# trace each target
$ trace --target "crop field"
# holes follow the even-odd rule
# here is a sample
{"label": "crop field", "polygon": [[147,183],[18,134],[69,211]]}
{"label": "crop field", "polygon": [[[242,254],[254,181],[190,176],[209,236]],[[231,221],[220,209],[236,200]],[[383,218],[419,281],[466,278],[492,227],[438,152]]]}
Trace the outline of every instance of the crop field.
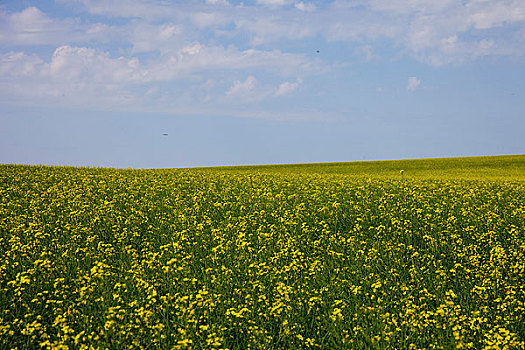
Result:
{"label": "crop field", "polygon": [[91,349],[508,349],[525,349],[525,155],[469,158],[293,165],[144,170],[0,165],[0,348]]}

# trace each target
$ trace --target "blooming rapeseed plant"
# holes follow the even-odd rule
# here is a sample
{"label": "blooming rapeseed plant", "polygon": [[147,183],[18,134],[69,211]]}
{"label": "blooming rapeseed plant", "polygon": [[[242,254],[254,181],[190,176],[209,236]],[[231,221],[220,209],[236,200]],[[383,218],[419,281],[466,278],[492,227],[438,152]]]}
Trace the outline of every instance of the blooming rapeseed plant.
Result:
{"label": "blooming rapeseed plant", "polygon": [[492,173],[484,168],[452,174],[438,161],[424,163],[381,163],[380,172],[373,163],[362,169],[346,164],[277,167],[151,170],[124,170],[0,165],[0,348],[92,349],[101,348],[234,349],[317,348],[509,349],[525,348],[525,166],[513,157],[514,167],[503,167],[497,158]]}

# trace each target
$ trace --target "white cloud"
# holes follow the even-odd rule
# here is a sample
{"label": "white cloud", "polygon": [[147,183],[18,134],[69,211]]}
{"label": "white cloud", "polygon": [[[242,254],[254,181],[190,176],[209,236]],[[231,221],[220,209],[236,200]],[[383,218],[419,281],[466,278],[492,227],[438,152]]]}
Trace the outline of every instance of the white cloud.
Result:
{"label": "white cloud", "polygon": [[[437,66],[451,63],[460,64],[483,56],[506,55],[525,55],[525,37],[518,35],[525,27],[525,2],[520,0],[507,0],[495,1],[473,0],[462,2],[451,0],[438,1],[430,0],[396,0],[348,1],[338,0],[327,6],[310,13],[291,12],[285,9],[277,13],[254,12],[254,16],[246,21],[242,15],[235,21],[239,31],[251,33],[252,45],[266,45],[285,40],[301,40],[308,38],[324,37],[327,41],[353,42],[373,48],[379,43],[385,44],[385,39],[391,42],[400,51],[428,64]],[[492,42],[490,49],[480,50],[478,43],[480,39]],[[507,27],[505,31],[499,30],[503,26]],[[294,4],[301,7],[300,2]]]}
{"label": "white cloud", "polygon": [[[0,72],[10,72],[16,62],[18,72],[32,72],[50,77],[58,77],[62,80],[83,80],[101,83],[113,84],[118,83],[144,83],[179,79],[206,72],[234,70],[238,71],[247,69],[265,71],[269,74],[288,75],[306,74],[310,71],[316,69],[313,64],[301,56],[273,51],[261,51],[252,49],[241,51],[231,48],[225,48],[218,46],[206,46],[198,43],[180,48],[177,53],[160,59],[142,63],[136,58],[123,56],[116,58],[112,58],[109,53],[86,47],[61,46],[56,49],[49,63],[45,64],[38,56],[28,56],[21,52],[4,55],[1,62]],[[22,69],[22,63],[26,68]]]}
{"label": "white cloud", "polygon": [[142,63],[136,58],[122,56],[114,59],[108,52],[86,47],[77,47],[66,45],[58,47],[53,54],[49,63],[45,63],[42,59],[35,55],[29,56],[21,52],[14,52],[2,55],[0,63],[0,77],[5,77],[9,74],[34,74],[34,77],[43,76],[71,81],[80,81],[109,84],[132,83],[144,83],[179,79],[206,72],[233,70],[237,71],[249,69],[266,71],[267,74],[288,75],[306,74],[310,71],[316,69],[313,64],[301,56],[273,51],[248,50],[240,51],[231,47],[227,48],[216,46],[207,46],[196,43],[182,48],[174,55]]}
{"label": "white cloud", "polygon": [[314,63],[299,55],[284,53],[277,51],[266,51],[250,49],[241,51],[233,47],[226,48],[219,46],[207,46],[197,43],[185,47],[181,49],[176,53],[167,57],[163,60],[158,62],[152,63],[148,70],[150,71],[149,77],[154,80],[168,80],[186,76],[203,72],[208,72],[230,70],[263,70],[268,73],[284,76],[310,74],[314,73],[320,69]]}
{"label": "white cloud", "polygon": [[[189,106],[199,98],[206,98],[209,103],[227,100],[231,103],[244,92],[247,102],[291,94],[303,83],[293,78],[327,72],[332,67],[325,61],[326,55],[314,55],[320,44],[351,46],[350,55],[339,60],[355,60],[357,55],[367,60],[381,60],[381,52],[388,52],[388,58],[407,56],[433,66],[465,63],[486,56],[525,57],[525,0],[468,0],[461,2],[453,0],[338,0],[326,3],[308,0],[260,0],[234,5],[225,0],[172,1],[152,0],[57,0],[77,10],[72,18],[56,17],[35,7],[13,12],[0,12],[0,72],[1,94],[18,94],[26,96],[56,96],[77,94],[79,102],[83,96],[90,96],[91,101],[110,101],[122,103],[144,99],[157,99],[167,105],[187,92],[185,101]],[[410,76],[406,88],[412,92],[420,87],[421,80]],[[214,85],[201,90],[204,81],[213,81]],[[286,52],[290,50],[302,50],[305,54]]]}
{"label": "white cloud", "polygon": [[308,12],[312,12],[316,10],[316,6],[312,3],[307,3],[299,1],[294,4],[295,8],[296,8],[302,11]]}
{"label": "white cloud", "polygon": [[[494,1],[472,0],[463,4],[458,2],[450,2],[442,3],[443,8],[438,6],[416,16],[411,20],[405,36],[408,40],[404,41],[403,45],[409,49],[414,57],[422,61],[436,66],[453,63],[460,64],[484,56],[507,55],[525,55],[525,38],[517,38],[514,34],[525,26],[525,2],[510,0]],[[486,43],[491,42],[490,47],[480,45],[480,41]],[[500,30],[502,26],[507,26],[505,31]]]}
{"label": "white cloud", "polygon": [[226,25],[232,22],[232,18],[228,14],[217,11],[196,11],[188,17],[191,18],[192,24],[199,28],[205,28],[210,27],[215,29],[215,28]]}
{"label": "white cloud", "polygon": [[272,7],[278,7],[288,5],[292,3],[292,0],[256,0],[257,4],[259,4]]}
{"label": "white cloud", "polygon": [[49,77],[58,81],[92,82],[105,84],[107,85],[123,83],[143,82],[146,78],[146,71],[140,69],[139,63],[136,58],[128,59],[123,57],[116,59],[110,57],[109,54],[89,48],[81,47],[62,46],[56,49],[49,64],[43,73]]}
{"label": "white cloud", "polygon": [[234,82],[232,87],[226,92],[226,95],[235,97],[246,98],[250,98],[254,96],[255,92],[258,82],[256,78],[250,75],[244,82],[238,80]]}
{"label": "white cloud", "polygon": [[159,25],[153,25],[146,23],[141,23],[134,25],[132,33],[130,35],[134,53],[155,51],[159,50],[161,51],[182,45],[184,39],[183,34],[183,30],[181,26],[173,23],[166,23]]}
{"label": "white cloud", "polygon": [[[12,52],[0,55],[0,95],[12,101],[19,99],[30,99],[32,104],[39,102],[46,105],[76,107],[119,108],[130,105],[143,106],[148,105],[161,110],[184,106],[197,108],[203,101],[208,104],[220,103],[224,106],[241,103],[254,103],[278,94],[289,92],[295,87],[294,83],[284,84],[277,88],[264,84],[260,84],[252,73],[244,80],[238,80],[229,87],[225,86],[228,76],[245,72],[259,72],[270,80],[291,75],[303,75],[316,68],[309,61],[300,56],[272,51],[248,50],[240,51],[232,47],[208,46],[198,43],[180,48],[175,54],[143,61],[131,56],[114,57],[108,52],[88,47],[79,47],[67,45],[58,47],[47,61],[36,55],[28,55],[22,52]],[[224,89],[228,89],[227,98],[224,101]],[[158,85],[163,82],[169,82],[169,85]]]}
{"label": "white cloud", "polygon": [[525,2],[518,0],[506,0],[501,1],[473,1],[468,5],[467,10],[468,14],[467,21],[473,25],[477,29],[488,29],[501,26],[506,23],[511,23],[520,22],[525,20]]}
{"label": "white cloud", "polygon": [[454,35],[447,37],[440,40],[440,49],[444,52],[453,52],[455,51],[457,47],[458,39],[457,35]]}
{"label": "white cloud", "polygon": [[44,63],[38,56],[34,55],[27,55],[22,52],[10,52],[6,54],[0,54],[0,77],[6,78],[10,78],[31,77],[38,74],[42,67]]}
{"label": "white cloud", "polygon": [[103,106],[108,107],[136,102],[136,97],[127,91],[128,84],[138,81],[140,71],[137,60],[130,59],[112,59],[106,54],[93,49],[65,46],[56,49],[49,63],[45,62],[36,55],[29,55],[19,52],[0,56],[0,94],[10,101],[19,100],[29,104],[61,106],[81,106],[86,107]]}
{"label": "white cloud", "polygon": [[438,0],[440,1],[432,0],[371,0],[367,3],[373,10],[378,11],[392,12],[398,14],[410,14],[433,13],[441,11],[455,4],[459,3],[455,0]]}
{"label": "white cloud", "polygon": [[281,40],[300,40],[306,38],[313,37],[319,32],[319,28],[314,24],[306,26],[301,18],[294,17],[291,15],[286,18],[263,16],[252,18],[241,18],[236,20],[236,24],[238,31],[244,31],[252,34],[251,43],[256,46],[258,45],[278,42]]}
{"label": "white cloud", "polygon": [[19,28],[28,34],[37,32],[42,31],[42,29],[51,24],[53,24],[52,20],[37,8],[32,6],[27,8],[21,12],[12,14],[10,18],[13,24],[19,26]]}
{"label": "white cloud", "polygon": [[248,76],[245,81],[235,80],[226,93],[226,97],[233,98],[240,103],[259,101],[270,98],[283,96],[291,93],[296,90],[302,81],[301,78],[294,82],[287,81],[283,82],[276,87],[268,85],[263,85],[253,76]]}
{"label": "white cloud", "polygon": [[169,4],[168,2],[155,0],[57,0],[60,2],[70,4],[80,4],[92,14],[110,17],[137,18],[153,19],[158,18],[169,18],[174,12],[174,7]]}
{"label": "white cloud", "polygon": [[277,89],[274,94],[276,96],[280,96],[288,94],[296,90],[299,85],[299,82],[282,82]]}
{"label": "white cloud", "polygon": [[29,7],[21,11],[9,14],[0,12],[0,44],[7,45],[21,46],[30,45],[54,45],[58,46],[67,44],[92,42],[105,43],[111,41],[114,43],[120,43],[128,38],[128,31],[121,27],[109,25],[97,22],[91,23],[75,18],[67,18],[63,19],[51,18],[36,7]]}
{"label": "white cloud", "polygon": [[58,21],[52,19],[35,7],[29,7],[22,11],[12,14],[0,13],[0,22],[2,29],[0,32],[0,43],[6,44],[19,45],[46,44],[52,42],[57,42],[59,36],[70,30],[71,24]]}
{"label": "white cloud", "polygon": [[[0,57],[0,94],[12,101],[19,99],[26,103],[44,105],[92,108],[111,108],[134,103],[142,97],[129,92],[129,88],[144,81],[146,77],[146,71],[141,68],[137,59],[121,58],[112,58],[106,53],[94,49],[82,47],[61,46],[54,51],[49,63],[34,55],[29,56],[23,53],[11,53]],[[13,68],[17,73],[13,76]]]}
{"label": "white cloud", "polygon": [[[369,47],[376,53],[375,46],[389,41],[402,54],[409,55],[430,65],[458,64],[484,56],[497,55],[525,55],[525,38],[518,34],[525,29],[525,0],[501,0],[497,1],[471,0],[460,2],[453,0],[337,0],[317,8],[313,2],[298,0],[259,0],[255,2],[234,6],[223,0],[171,2],[156,0],[58,0],[64,3],[79,5],[89,13],[110,18],[119,17],[132,19],[121,24],[93,23],[88,20],[51,18],[35,7],[30,7],[21,12],[10,14],[0,13],[0,43],[10,45],[56,45],[89,46],[95,43],[117,42],[122,46],[131,45],[134,52],[159,52],[168,55],[193,42],[202,42],[219,46],[226,46],[234,42],[238,45],[255,47],[272,44],[281,49],[283,43],[311,38],[323,38],[327,41],[351,42],[363,47]],[[481,39],[491,43],[490,48],[482,48]]]}
{"label": "white cloud", "polygon": [[206,4],[211,5],[230,5],[230,3],[226,0],[206,0]]}
{"label": "white cloud", "polygon": [[407,83],[407,90],[410,91],[414,91],[420,86],[421,82],[418,78],[414,77],[409,77]]}

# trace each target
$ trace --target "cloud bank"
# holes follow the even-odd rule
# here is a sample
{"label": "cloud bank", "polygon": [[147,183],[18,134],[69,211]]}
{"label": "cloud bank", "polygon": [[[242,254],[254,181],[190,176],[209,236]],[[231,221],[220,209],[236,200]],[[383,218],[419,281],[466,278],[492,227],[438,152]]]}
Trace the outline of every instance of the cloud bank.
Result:
{"label": "cloud bank", "polygon": [[[300,91],[299,86],[307,84],[308,78],[331,71],[339,65],[357,60],[364,55],[369,60],[411,59],[431,67],[456,66],[487,57],[503,57],[520,58],[525,54],[525,2],[521,0],[486,1],[482,0],[455,1],[411,0],[337,0],[326,2],[283,0],[259,0],[248,3],[219,0],[169,2],[153,0],[104,1],[100,0],[60,0],[57,4],[65,9],[59,17],[45,12],[36,3],[16,12],[5,8],[0,13],[0,90],[6,101],[23,100],[29,96],[52,104],[118,106],[140,105],[146,109],[153,106],[169,111],[178,106],[207,106],[213,110],[214,103],[223,107],[289,98]],[[329,62],[314,52],[322,44],[355,46],[355,57],[342,57],[340,62]],[[406,88],[412,92],[421,84],[417,78],[410,77]],[[381,53],[385,46],[392,48],[386,53]]]}

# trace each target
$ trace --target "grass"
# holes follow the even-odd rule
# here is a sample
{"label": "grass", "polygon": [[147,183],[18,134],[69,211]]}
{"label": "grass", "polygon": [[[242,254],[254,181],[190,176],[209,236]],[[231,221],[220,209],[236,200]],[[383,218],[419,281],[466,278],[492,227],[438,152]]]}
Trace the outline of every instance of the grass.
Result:
{"label": "grass", "polygon": [[123,348],[264,349],[297,348],[447,349],[456,348],[491,349],[525,348],[525,155],[513,156],[295,165],[143,170],[128,170],[10,165],[0,165],[0,348]]}

